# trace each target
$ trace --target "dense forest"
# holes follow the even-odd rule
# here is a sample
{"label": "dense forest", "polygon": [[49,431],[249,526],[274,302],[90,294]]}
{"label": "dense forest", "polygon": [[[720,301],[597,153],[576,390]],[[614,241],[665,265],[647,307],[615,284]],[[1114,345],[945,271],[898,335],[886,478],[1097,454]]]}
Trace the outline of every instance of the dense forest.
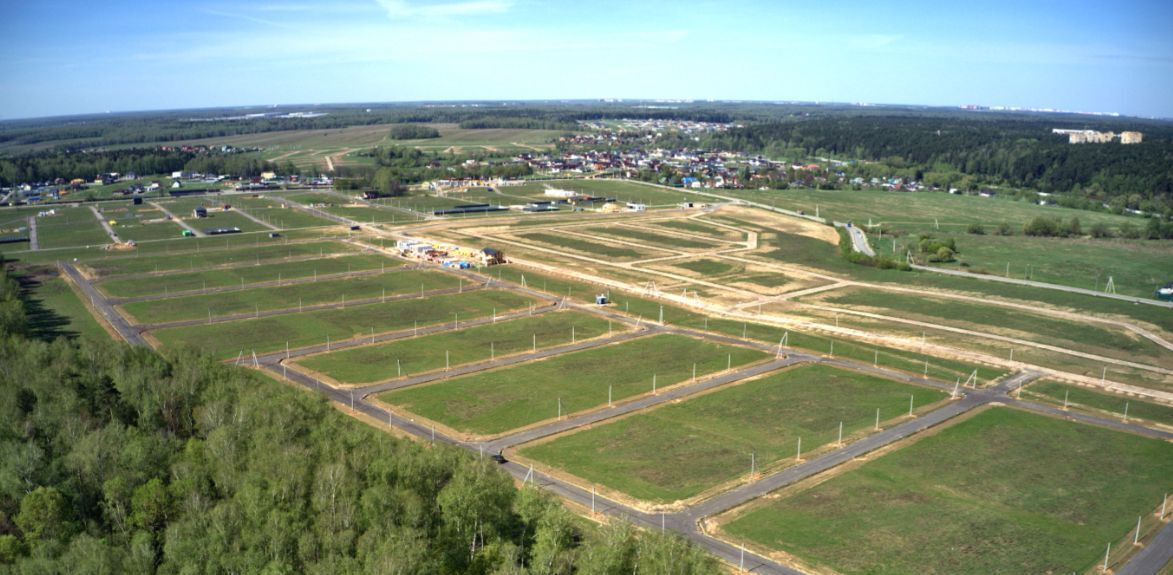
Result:
{"label": "dense forest", "polygon": [[227,573],[566,574],[721,573],[714,558],[672,535],[639,532],[623,522],[597,527],[574,516],[555,498],[533,487],[520,489],[493,463],[457,449],[397,439],[341,414],[320,398],[189,351],[166,353],[105,341],[29,340],[19,304],[19,284],[0,273],[0,574]]}

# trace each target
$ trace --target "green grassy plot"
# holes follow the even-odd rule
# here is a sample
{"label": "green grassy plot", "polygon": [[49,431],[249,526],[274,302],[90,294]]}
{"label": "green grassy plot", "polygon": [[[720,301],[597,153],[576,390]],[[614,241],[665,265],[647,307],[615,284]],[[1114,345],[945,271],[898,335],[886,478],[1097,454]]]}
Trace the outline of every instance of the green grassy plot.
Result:
{"label": "green grassy plot", "polygon": [[96,286],[109,296],[118,297],[130,297],[244,285],[259,282],[287,280],[342,273],[385,269],[390,270],[406,265],[405,261],[374,254],[349,255],[302,261],[283,262],[203,271],[172,273],[158,276],[140,277],[116,277],[98,282]]}
{"label": "green grassy plot", "polygon": [[191,346],[223,358],[234,358],[242,350],[264,353],[284,349],[287,341],[291,347],[324,344],[329,338],[335,341],[376,333],[431,325],[488,316],[496,309],[497,313],[527,308],[534,300],[514,293],[497,290],[479,290],[474,292],[356,306],[214,324],[158,330],[150,333],[165,347]]}
{"label": "green grassy plot", "polygon": [[631,240],[655,247],[694,249],[714,249],[721,246],[714,242],[702,241],[664,234],[660,234],[648,231],[620,226],[601,226],[588,228],[584,231],[592,235],[597,234],[616,237],[627,240]]}
{"label": "green grassy plot", "polygon": [[38,218],[37,223],[38,242],[40,249],[47,249],[69,247],[102,245],[112,243],[112,240],[102,227],[100,222],[88,208],[63,208],[57,207],[57,215]]}
{"label": "green grassy plot", "polygon": [[751,505],[722,526],[726,533],[768,548],[777,549],[844,574],[921,574],[1058,573],[1084,572],[1103,557],[1107,543],[1120,541],[1135,525],[1138,518],[1158,506],[1173,474],[1173,444],[1157,440],[1005,408],[993,408],[805,490]]}
{"label": "green grassy plot", "polygon": [[300,306],[350,301],[402,294],[419,293],[426,290],[459,287],[459,277],[436,271],[405,271],[403,272],[296,284],[287,286],[254,288],[217,294],[194,295],[158,300],[128,303],[121,307],[139,323],[157,323],[283,309],[296,309]]}
{"label": "green grassy plot", "polygon": [[547,313],[454,331],[312,356],[299,360],[298,364],[346,384],[366,384],[397,377],[401,368],[404,376],[468,363],[544,348],[597,337],[608,333],[608,321],[595,315],[573,311]]}
{"label": "green grassy plot", "polygon": [[647,411],[594,428],[521,449],[522,455],[643,500],[663,503],[688,498],[720,484],[750,473],[751,452],[758,470],[795,461],[800,437],[804,453],[837,441],[840,421],[844,424],[844,437],[872,429],[877,408],[884,420],[907,414],[910,396],[916,409],[946,398],[946,393],[822,365],[804,365],[688,400]]}
{"label": "green grassy plot", "polygon": [[767,358],[767,354],[744,348],[720,345],[678,335],[657,335],[623,343],[566,354],[514,367],[479,373],[438,383],[389,392],[380,396],[381,400],[462,431],[484,434],[495,434],[556,417],[560,400],[563,415],[606,405],[609,385],[614,400],[651,392],[654,374],[659,388],[689,380],[695,363],[698,377],[725,369],[729,362],[735,366]]}
{"label": "green grassy plot", "polygon": [[620,260],[631,260],[660,255],[671,255],[667,252],[661,252],[657,250],[642,250],[627,246],[606,244],[581,238],[550,233],[532,232],[521,234],[522,238],[564,248],[590,256],[596,256]]}
{"label": "green grassy plot", "polygon": [[258,264],[291,257],[322,256],[357,251],[353,246],[337,242],[309,242],[284,244],[262,244],[232,248],[190,249],[179,253],[136,256],[131,255],[93,261],[87,264],[98,276],[107,277],[127,274],[178,271],[192,271],[213,266]]}
{"label": "green grassy plot", "polygon": [[1022,397],[1039,400],[1052,404],[1062,406],[1066,403],[1070,409],[1092,413],[1098,415],[1108,415],[1123,418],[1126,406],[1129,420],[1141,419],[1173,427],[1173,406],[1143,400],[1103,391],[1095,390],[1085,387],[1044,380],[1026,387]]}

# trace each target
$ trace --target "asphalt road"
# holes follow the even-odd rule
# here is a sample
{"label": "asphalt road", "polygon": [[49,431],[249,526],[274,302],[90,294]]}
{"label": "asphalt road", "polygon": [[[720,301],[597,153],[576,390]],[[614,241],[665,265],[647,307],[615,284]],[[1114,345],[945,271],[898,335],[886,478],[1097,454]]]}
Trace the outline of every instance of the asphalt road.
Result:
{"label": "asphalt road", "polygon": [[65,262],[59,262],[60,266],[74,283],[80,288],[85,296],[89,298],[92,306],[125,341],[135,345],[147,345],[146,341],[135,327],[122,317],[104,297],[72,264]]}
{"label": "asphalt road", "polygon": [[874,251],[868,243],[865,233],[859,227],[849,224],[835,222],[836,227],[842,227],[848,231],[852,241],[852,246],[854,251],[859,252],[872,257],[876,255]]}

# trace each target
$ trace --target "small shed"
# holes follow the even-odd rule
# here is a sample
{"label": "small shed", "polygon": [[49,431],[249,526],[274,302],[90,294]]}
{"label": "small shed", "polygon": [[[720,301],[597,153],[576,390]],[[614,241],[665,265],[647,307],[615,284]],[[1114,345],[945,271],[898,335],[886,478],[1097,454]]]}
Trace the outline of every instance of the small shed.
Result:
{"label": "small shed", "polygon": [[494,248],[486,247],[480,251],[481,258],[484,265],[495,265],[505,263],[505,258],[503,252]]}
{"label": "small shed", "polygon": [[607,305],[608,299],[605,294],[597,294],[595,300],[597,305]]}
{"label": "small shed", "polygon": [[197,218],[207,218],[207,209],[203,206],[197,206],[193,211],[193,216]]}

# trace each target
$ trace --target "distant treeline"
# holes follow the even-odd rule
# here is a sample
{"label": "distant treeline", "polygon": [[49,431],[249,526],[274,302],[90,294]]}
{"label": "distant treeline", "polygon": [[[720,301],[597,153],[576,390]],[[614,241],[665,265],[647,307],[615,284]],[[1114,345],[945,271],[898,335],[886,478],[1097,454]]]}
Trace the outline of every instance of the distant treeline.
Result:
{"label": "distant treeline", "polygon": [[18,285],[6,275],[0,258],[0,573],[285,573],[512,574],[605,575],[625,573],[723,574],[718,561],[675,535],[639,531],[619,521],[598,528],[575,517],[558,499],[535,487],[521,489],[488,458],[441,445],[431,447],[398,438],[343,415],[322,399],[190,350],[165,353],[108,341],[41,341],[31,338],[21,311]]}
{"label": "distant treeline", "polygon": [[[60,177],[67,181],[77,178],[92,181],[101,174],[114,173],[124,174],[133,173],[143,176],[185,171],[209,174],[224,174],[242,177],[251,177],[278,167],[251,154],[237,154],[212,151],[204,153],[188,151],[152,149],[124,149],[122,150],[74,152],[57,150],[40,152],[12,158],[0,158],[0,186],[11,186],[23,183],[51,181]],[[286,172],[291,169],[287,163],[279,169]]]}

